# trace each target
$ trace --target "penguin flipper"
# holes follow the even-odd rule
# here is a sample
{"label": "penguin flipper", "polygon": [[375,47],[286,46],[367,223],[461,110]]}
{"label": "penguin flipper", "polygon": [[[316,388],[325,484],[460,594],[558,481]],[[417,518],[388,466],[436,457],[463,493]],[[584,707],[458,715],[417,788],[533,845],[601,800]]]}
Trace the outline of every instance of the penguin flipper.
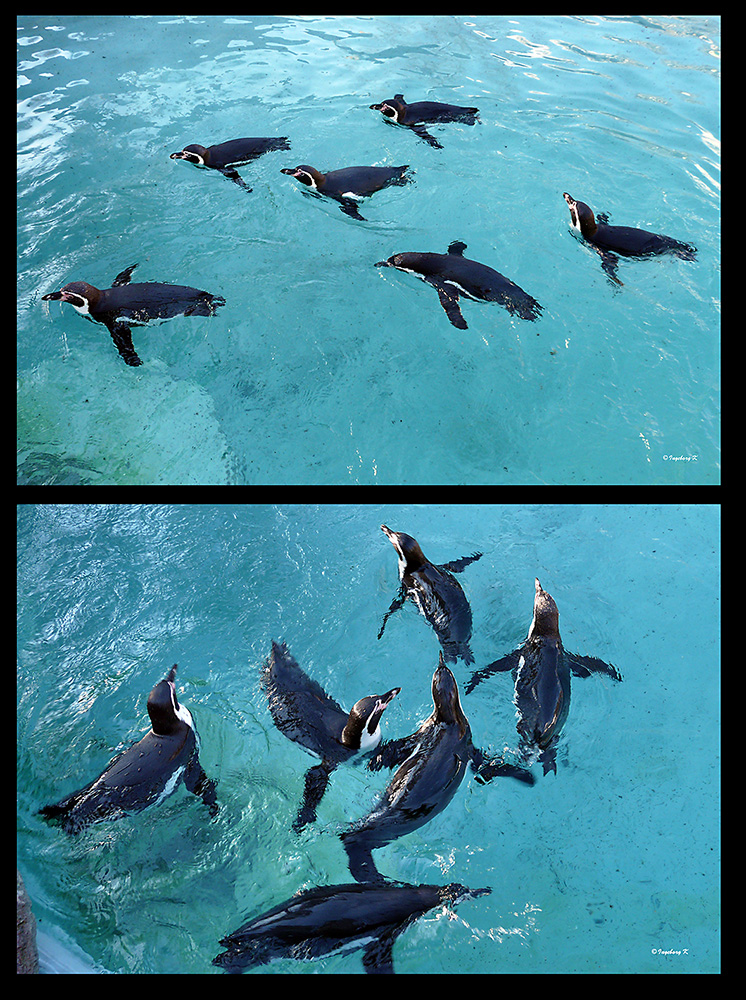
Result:
{"label": "penguin flipper", "polygon": [[119,353],[127,365],[134,366],[142,365],[142,361],[137,354],[133,345],[130,327],[124,322],[113,320],[104,320]]}
{"label": "penguin flipper", "polygon": [[138,265],[136,262],[135,264],[131,265],[117,275],[112,283],[112,287],[122,286],[128,284],[131,278],[133,272]]}
{"label": "penguin flipper", "polygon": [[469,328],[461,312],[458,301],[458,293],[452,294],[440,283],[434,284],[438,293],[440,302],[452,325],[457,328],[464,330]]}
{"label": "penguin flipper", "polygon": [[340,199],[340,207],[342,212],[350,217],[359,221],[367,221],[359,212],[356,202],[352,199]]}
{"label": "penguin flipper", "polygon": [[483,680],[497,672],[505,672],[513,669],[517,666],[521,652],[519,648],[475,672],[465,687],[465,693],[469,693]]}
{"label": "penguin flipper", "polygon": [[369,770],[377,771],[384,767],[391,768],[399,766],[412,754],[418,743],[418,732],[409,736],[394,740],[388,740],[381,743],[368,762],[367,766]]}
{"label": "penguin flipper", "polygon": [[372,857],[372,848],[366,844],[353,830],[339,835],[342,841],[348,856],[349,869],[354,879],[360,883],[370,882],[386,882],[384,878],[377,869]]}
{"label": "penguin flipper", "polygon": [[597,248],[602,260],[602,268],[613,283],[622,287],[624,283],[619,279],[616,273],[619,261],[617,255]]}
{"label": "penguin flipper", "polygon": [[321,801],[326,790],[333,765],[323,762],[308,770],[305,779],[304,797],[293,825],[294,832],[300,833],[307,824],[315,822],[317,815],[317,808]]}
{"label": "penguin flipper", "polygon": [[413,124],[407,126],[421,138],[434,148],[442,149],[443,147],[434,137],[427,132],[423,125],[419,124]]}
{"label": "penguin flipper", "polygon": [[565,654],[570,666],[573,675],[584,678],[589,676],[593,673],[602,673],[617,681],[621,681],[622,677],[618,670],[611,664],[608,664],[598,658],[579,655],[565,651]]}
{"label": "penguin flipper", "polygon": [[480,749],[472,748],[471,766],[475,774],[475,780],[481,784],[486,784],[495,777],[511,777],[529,785],[534,785],[535,779],[530,770],[514,765],[506,764],[502,758],[488,759]]}
{"label": "penguin flipper", "polygon": [[393,613],[402,607],[406,598],[406,594],[403,587],[402,587],[397,595],[392,602],[382,621],[380,629],[377,637],[379,641],[383,634],[387,620]]}
{"label": "penguin flipper", "polygon": [[195,752],[185,772],[184,783],[187,789],[194,794],[200,797],[209,810],[211,817],[217,815],[218,809],[216,798],[216,782],[208,777],[201,765],[197,754]]}
{"label": "penguin flipper", "polygon": [[464,557],[458,560],[454,560],[439,567],[441,569],[455,573],[461,572],[471,563],[478,560],[482,556],[482,552],[477,552],[468,557]]}
{"label": "penguin flipper", "polygon": [[254,190],[248,186],[240,176],[236,170],[227,166],[226,168],[218,168],[223,175],[237,184],[248,192]]}
{"label": "penguin flipper", "polygon": [[392,949],[397,933],[385,932],[366,945],[362,960],[364,969],[367,974],[394,974]]}

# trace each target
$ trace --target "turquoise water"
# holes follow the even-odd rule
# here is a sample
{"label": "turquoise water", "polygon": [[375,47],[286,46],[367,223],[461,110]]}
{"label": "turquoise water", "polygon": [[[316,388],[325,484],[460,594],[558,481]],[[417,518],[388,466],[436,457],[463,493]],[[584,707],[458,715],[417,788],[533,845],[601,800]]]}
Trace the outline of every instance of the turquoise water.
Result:
{"label": "turquoise water", "polygon": [[[714,17],[245,17],[24,17],[19,18],[18,396],[19,482],[31,484],[717,483],[719,479],[719,48],[720,20]],[[133,334],[143,367],[126,369],[105,329],[40,296],[78,278],[103,288],[135,261],[136,279],[190,284],[226,297],[217,318],[179,318]],[[468,244],[466,255],[505,273],[544,305],[541,321],[527,323],[494,304],[464,302],[465,332],[451,327],[433,289],[409,275],[372,266],[401,250],[442,251],[456,238]],[[595,254],[571,233],[563,190],[620,224],[652,229],[698,246],[696,263],[672,257],[621,262],[622,290],[611,287]],[[411,165],[414,184],[386,189],[364,203],[362,223],[342,214],[337,203],[308,196],[281,168],[301,163],[327,170],[357,164]],[[292,149],[267,155],[239,171],[254,190],[250,196],[226,178],[168,159],[187,142],[209,144],[245,135],[289,136]],[[480,107],[480,124],[433,126],[442,150],[387,122],[368,107],[401,91],[409,101],[434,100]]]}
{"label": "turquoise water", "polygon": [[[533,789],[502,778],[483,788],[468,774],[449,807],[425,826],[375,853],[381,872],[400,881],[492,887],[492,894],[460,905],[454,918],[436,910],[407,929],[393,948],[398,972],[715,972],[719,967],[719,509],[714,506],[424,506],[71,506],[23,505],[18,510],[18,862],[39,919],[45,968],[77,962],[116,972],[209,972],[221,936],[303,888],[350,880],[338,833],[369,809],[388,777],[348,765],[334,772],[316,823],[297,838],[291,831],[310,758],[275,730],[257,679],[272,638],[285,640],[301,664],[344,706],[375,689],[403,688],[384,718],[388,737],[409,734],[431,710],[430,684],[438,652],[436,637],[411,605],[391,617],[381,642],[375,635],[398,585],[396,556],[378,525],[412,532],[437,563],[483,550],[461,578],[475,615],[472,646],[478,667],[520,644],[529,628],[536,575],[558,603],[563,641],[570,650],[599,656],[622,670],[623,684],[600,677],[572,681],[572,705],[558,751],[557,775],[538,776]],[[218,781],[219,817],[211,823],[201,802],[183,789],[145,814],[97,825],[74,839],[42,822],[35,810],[92,780],[119,749],[139,739],[147,727],[146,694],[176,661],[178,699],[191,710],[202,739],[201,764]],[[518,739],[509,677],[496,676],[462,700],[477,744],[495,751],[514,749]],[[271,973],[361,973],[359,951],[309,963],[279,962],[264,968]],[[454,671],[462,688],[470,672],[459,662]]]}

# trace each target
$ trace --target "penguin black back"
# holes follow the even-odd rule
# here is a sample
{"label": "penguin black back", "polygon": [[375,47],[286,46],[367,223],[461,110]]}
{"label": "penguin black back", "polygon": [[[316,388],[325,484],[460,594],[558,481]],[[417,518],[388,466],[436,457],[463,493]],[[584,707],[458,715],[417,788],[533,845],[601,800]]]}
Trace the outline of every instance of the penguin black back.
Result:
{"label": "penguin black back", "polygon": [[182,780],[190,791],[200,796],[213,816],[217,810],[214,781],[208,779],[199,762],[198,739],[190,711],[178,703],[174,681],[177,668],[175,664],[166,678],[157,684],[150,693],[147,706],[152,728],[141,740],[113,759],[103,773],[88,785],[57,802],[39,810],[46,818],[57,822],[69,833],[77,833],[91,823],[141,811],[171,794]]}

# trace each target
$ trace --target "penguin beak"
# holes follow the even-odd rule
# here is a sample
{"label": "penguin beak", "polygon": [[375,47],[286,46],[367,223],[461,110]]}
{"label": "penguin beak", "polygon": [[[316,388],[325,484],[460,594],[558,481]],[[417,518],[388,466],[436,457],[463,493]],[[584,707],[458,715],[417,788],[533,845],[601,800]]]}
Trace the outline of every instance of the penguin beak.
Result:
{"label": "penguin beak", "polygon": [[186,158],[185,154],[181,151],[170,154],[170,158],[173,159],[186,159]]}
{"label": "penguin beak", "polygon": [[396,688],[381,696],[380,701],[383,708],[387,707],[390,702],[401,692],[401,688]]}
{"label": "penguin beak", "polygon": [[[382,267],[391,266],[389,259],[384,261],[377,262],[373,265],[376,267]],[[382,530],[386,530],[383,527],[382,525]]]}
{"label": "penguin beak", "polygon": [[42,296],[43,301],[57,300],[64,299],[64,293],[61,291],[50,293]]}
{"label": "penguin beak", "polygon": [[370,109],[375,110],[381,110],[383,106],[382,104],[373,104],[369,106]]}
{"label": "penguin beak", "polygon": [[284,168],[279,171],[283,174],[295,177],[299,175],[298,174],[296,168]]}

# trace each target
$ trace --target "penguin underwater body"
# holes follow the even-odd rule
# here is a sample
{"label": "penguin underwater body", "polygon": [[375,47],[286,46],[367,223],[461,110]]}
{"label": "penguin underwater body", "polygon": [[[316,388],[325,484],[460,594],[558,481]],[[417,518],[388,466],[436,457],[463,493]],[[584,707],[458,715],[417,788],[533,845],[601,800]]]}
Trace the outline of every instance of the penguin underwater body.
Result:
{"label": "penguin underwater body", "polygon": [[472,615],[471,608],[461,586],[454,576],[482,556],[478,553],[438,566],[431,563],[425,556],[417,540],[404,532],[395,532],[381,524],[381,529],[395,548],[399,558],[400,590],[383,619],[377,639],[382,637],[388,618],[410,598],[435,631],[448,662],[455,662],[459,656],[467,663],[473,663],[473,656],[469,645],[472,629]]}
{"label": "penguin underwater body", "polygon": [[271,655],[264,664],[262,680],[268,699],[269,708],[276,726],[289,739],[303,746],[322,760],[306,774],[304,796],[292,829],[298,832],[316,819],[316,811],[325,792],[331,772],[359,752],[365,753],[377,747],[381,737],[380,720],[386,708],[401,689],[395,688],[379,696],[370,696],[359,700],[348,714],[329,696],[317,682],[309,678],[290,654],[285,643],[280,645],[273,641]]}
{"label": "penguin underwater body", "polygon": [[82,281],[70,282],[59,291],[43,295],[41,300],[50,301],[60,300],[70,304],[82,315],[107,327],[120,355],[128,366],[139,366],[143,362],[134,350],[130,326],[180,316],[213,316],[217,308],[225,304],[225,298],[192,287],[152,282],[130,284],[130,278],[137,264],[133,264],[116,276],[112,288],[102,290]]}
{"label": "penguin underwater body", "polygon": [[398,94],[392,99],[388,99],[378,104],[369,105],[370,109],[380,111],[390,122],[407,127],[434,148],[443,148],[441,144],[425,130],[424,123],[440,123],[455,122],[472,125],[477,121],[478,107],[464,107],[436,102],[419,102],[407,104],[402,94]]}
{"label": "penguin underwater body", "polygon": [[475,672],[465,688],[468,694],[483,680],[496,672],[513,671],[515,690],[514,700],[518,716],[517,728],[527,753],[538,751],[538,760],[543,764],[543,773],[556,772],[555,749],[570,708],[570,674],[580,677],[587,677],[594,673],[602,673],[617,681],[623,680],[614,666],[596,658],[565,652],[558,626],[559,613],[553,598],[543,590],[537,577],[535,581],[534,615],[526,641],[518,648],[506,656]]}
{"label": "penguin underwater body", "polygon": [[664,254],[672,254],[686,260],[696,260],[696,247],[666,236],[631,227],[613,226],[607,224],[607,216],[599,214],[597,220],[588,204],[574,200],[566,191],[563,196],[570,210],[572,228],[582,236],[600,255],[602,262],[602,268],[614,284],[623,285],[617,274],[618,259],[617,254],[627,257],[645,257]]}
{"label": "penguin underwater body", "polygon": [[91,783],[54,804],[43,807],[39,812],[48,819],[58,822],[68,833],[75,834],[91,823],[141,811],[152,804],[158,803],[173,792],[182,780],[188,790],[201,797],[213,816],[217,813],[215,782],[207,777],[199,762],[199,744],[191,713],[177,701],[174,680],[177,668],[175,664],[166,678],[155,686],[148,697],[147,707],[152,727],[144,738],[114,758],[104,772]]}
{"label": "penguin underwater body", "polygon": [[363,964],[366,973],[390,974],[394,973],[392,949],[396,938],[419,916],[440,905],[455,905],[465,900],[491,893],[490,887],[472,890],[455,883],[446,886],[381,883],[376,885],[353,883],[316,887],[299,892],[291,898],[254,918],[219,942],[227,950],[215,958],[212,963],[230,973],[238,973],[280,958],[306,960],[333,953],[343,948],[364,947]]}
{"label": "penguin underwater body", "polygon": [[533,775],[523,769],[505,764],[501,759],[489,760],[473,745],[469,723],[461,707],[455,676],[446,665],[441,650],[438,665],[432,679],[433,712],[414,733],[407,737],[384,744],[369,764],[370,770],[400,765],[379,801],[368,814],[339,836],[348,854],[350,873],[359,882],[385,881],[375,866],[371,852],[419,828],[439,813],[450,803],[462,781],[469,762],[479,783],[485,784],[496,776],[511,777],[530,785],[534,783]]}
{"label": "penguin underwater body", "polygon": [[277,137],[275,138],[241,138],[206,147],[199,144],[186,145],[181,151],[170,154],[170,158],[184,160],[197,166],[216,170],[243,188],[248,192],[252,191],[233,167],[255,160],[265,153],[278,150],[285,150],[291,148],[287,137]]}
{"label": "penguin underwater body", "polygon": [[452,325],[463,330],[468,328],[459,306],[459,296],[481,301],[498,302],[512,314],[516,314],[526,320],[536,320],[540,315],[543,307],[519,286],[488,266],[468,259],[462,255],[467,245],[456,240],[450,244],[446,254],[408,252],[396,254],[386,260],[377,262],[375,267],[392,267],[417,275],[436,289],[441,304]]}
{"label": "penguin underwater body", "polygon": [[359,212],[356,201],[391,185],[403,185],[411,180],[405,175],[408,165],[389,167],[363,166],[351,167],[322,173],[315,168],[307,165],[300,165],[294,168],[281,169],[281,173],[294,177],[313,191],[337,200],[340,204],[342,212],[359,221],[366,221]]}

